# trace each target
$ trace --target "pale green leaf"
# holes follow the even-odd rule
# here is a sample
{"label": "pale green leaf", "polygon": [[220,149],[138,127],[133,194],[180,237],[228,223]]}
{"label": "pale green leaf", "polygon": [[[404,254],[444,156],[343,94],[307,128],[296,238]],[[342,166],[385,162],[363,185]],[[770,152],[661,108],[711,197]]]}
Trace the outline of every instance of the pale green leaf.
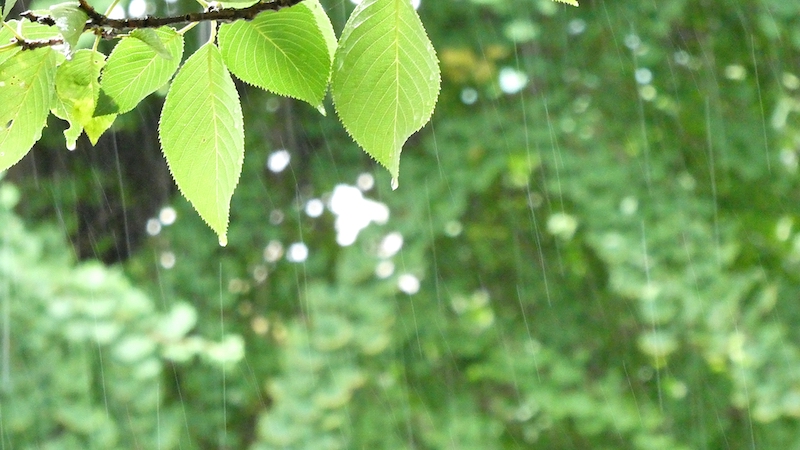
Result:
{"label": "pale green leaf", "polygon": [[220,245],[226,245],[230,202],[241,172],[244,154],[244,136],[242,110],[234,83],[224,64],[219,49],[209,42],[195,52],[185,63],[176,76],[167,95],[159,124],[159,135],[169,168],[181,192],[192,204],[199,214],[219,236]]}
{"label": "pale green leaf", "polygon": [[0,64],[0,171],[8,168],[19,161],[39,139],[47,118],[53,95],[53,86],[56,70],[56,53],[49,47],[22,52]]}
{"label": "pale green leaf", "polygon": [[163,27],[152,31],[157,41],[161,43],[170,58],[163,57],[160,51],[140,37],[147,34],[133,32],[134,38],[124,38],[116,45],[109,58],[102,75],[100,96],[95,114],[100,115],[115,113],[121,114],[131,110],[144,98],[167,83],[179,66],[183,53],[183,37],[170,27]]}
{"label": "pale green leaf", "polygon": [[117,115],[107,115],[99,117],[94,117],[95,104],[99,93],[99,74],[105,63],[105,55],[96,51],[83,49],[76,52],[71,60],[66,61],[58,67],[55,83],[58,102],[53,112],[59,117],[70,122],[70,128],[65,133],[67,148],[74,149],[77,139],[84,129],[92,144],[96,144],[101,134],[109,128]]}
{"label": "pale green leaf", "polygon": [[[174,59],[171,53],[167,48],[162,41],[157,31],[151,28],[140,28],[132,31],[129,36],[140,40],[152,48],[160,56],[168,60]],[[169,27],[163,27],[167,30],[173,30]]]}
{"label": "pale green leaf", "polygon": [[563,3],[574,6],[579,6],[578,1],[576,0],[553,0],[557,2]]}
{"label": "pale green leaf", "polygon": [[78,2],[67,2],[51,6],[50,11],[51,17],[55,20],[56,26],[63,36],[65,45],[65,54],[69,55],[74,51],[81,34],[82,34],[88,17],[85,11],[80,8]]}
{"label": "pale green leaf", "polygon": [[304,4],[311,10],[314,15],[317,25],[322,33],[327,46],[330,59],[332,60],[337,46],[337,41],[333,27],[329,17],[320,3],[319,0],[305,0]]}
{"label": "pale green leaf", "polygon": [[265,11],[251,21],[239,21],[221,26],[218,38],[220,47],[225,63],[232,73],[244,81],[275,93],[303,100],[319,108],[326,93],[329,79],[332,56],[329,51],[329,45],[315,15],[303,1],[292,7],[274,11]]}
{"label": "pale green leaf", "polygon": [[16,0],[4,0],[0,1],[0,10],[2,13],[2,19],[5,20],[5,19],[13,8],[16,3]]}
{"label": "pale green leaf", "polygon": [[440,84],[440,72],[436,55],[417,14],[408,0],[364,0],[356,8],[346,23],[335,56],[331,90],[336,109],[343,124],[355,141],[369,154],[388,169],[393,178],[393,187],[397,185],[400,153],[406,140],[430,120],[438,96]]}
{"label": "pale green leaf", "polygon": [[[12,57],[21,51],[21,48],[18,46],[10,46],[0,50],[0,64],[4,63],[8,59]],[[15,37],[12,31],[8,27],[4,26],[0,28],[0,46],[8,43]],[[17,21],[11,21],[7,24],[16,30],[16,24],[11,23]]]}

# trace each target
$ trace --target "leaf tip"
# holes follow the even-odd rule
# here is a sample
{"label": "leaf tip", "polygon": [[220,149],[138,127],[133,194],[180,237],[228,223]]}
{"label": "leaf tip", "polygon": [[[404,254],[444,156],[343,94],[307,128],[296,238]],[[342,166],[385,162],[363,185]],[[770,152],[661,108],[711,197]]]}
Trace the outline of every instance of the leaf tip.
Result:
{"label": "leaf tip", "polygon": [[226,234],[221,234],[219,237],[219,245],[222,247],[226,247],[228,243],[227,236]]}
{"label": "leaf tip", "polygon": [[326,117],[327,115],[326,109],[322,103],[320,103],[316,108],[317,110],[321,115]]}
{"label": "leaf tip", "polygon": [[394,176],[391,180],[391,187],[393,191],[398,189],[399,187],[399,181],[397,176]]}

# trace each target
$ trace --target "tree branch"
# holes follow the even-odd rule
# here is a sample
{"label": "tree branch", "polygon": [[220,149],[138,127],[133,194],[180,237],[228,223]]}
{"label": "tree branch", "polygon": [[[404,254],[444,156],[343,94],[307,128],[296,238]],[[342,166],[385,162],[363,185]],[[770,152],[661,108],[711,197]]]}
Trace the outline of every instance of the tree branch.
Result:
{"label": "tree branch", "polygon": [[[147,16],[142,18],[122,19],[112,19],[98,12],[84,0],[79,0],[79,6],[89,17],[83,30],[90,30],[106,39],[111,39],[120,34],[139,28],[157,28],[162,26],[185,23],[212,21],[232,22],[238,20],[253,20],[259,13],[270,10],[275,11],[296,5],[303,0],[274,0],[266,2],[260,2],[245,8],[211,8],[207,11],[176,16],[157,17]],[[60,37],[47,40],[15,41],[25,50],[61,44],[63,41]],[[19,15],[32,22],[55,27],[55,20],[48,15],[41,15],[31,11],[25,11]]]}

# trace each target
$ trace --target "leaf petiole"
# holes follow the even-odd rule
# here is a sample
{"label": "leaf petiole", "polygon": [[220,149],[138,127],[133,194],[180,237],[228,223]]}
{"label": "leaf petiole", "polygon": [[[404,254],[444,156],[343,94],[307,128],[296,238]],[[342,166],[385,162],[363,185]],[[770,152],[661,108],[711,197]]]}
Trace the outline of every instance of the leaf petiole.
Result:
{"label": "leaf petiole", "polygon": [[6,22],[3,22],[3,26],[12,32],[17,40],[20,41],[25,41],[26,39],[14,28]]}

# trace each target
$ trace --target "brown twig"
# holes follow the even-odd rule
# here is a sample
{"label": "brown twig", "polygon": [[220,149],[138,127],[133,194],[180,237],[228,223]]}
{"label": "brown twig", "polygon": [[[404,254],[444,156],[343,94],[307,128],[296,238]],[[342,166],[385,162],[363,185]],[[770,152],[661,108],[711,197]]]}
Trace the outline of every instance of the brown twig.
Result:
{"label": "brown twig", "polygon": [[[185,23],[212,21],[232,22],[238,20],[253,20],[259,13],[270,10],[275,11],[296,5],[303,0],[274,0],[266,2],[260,2],[245,8],[232,8],[210,9],[206,11],[175,16],[156,17],[148,16],[142,18],[122,19],[112,19],[98,12],[84,0],[78,0],[80,8],[87,14],[88,18],[84,30],[91,30],[105,38],[113,38],[120,34],[139,28],[157,28],[162,26]],[[62,44],[64,42],[60,37],[47,40],[15,41],[25,50]],[[55,27],[55,21],[50,15],[41,15],[31,11],[25,11],[19,15],[32,22]]]}

